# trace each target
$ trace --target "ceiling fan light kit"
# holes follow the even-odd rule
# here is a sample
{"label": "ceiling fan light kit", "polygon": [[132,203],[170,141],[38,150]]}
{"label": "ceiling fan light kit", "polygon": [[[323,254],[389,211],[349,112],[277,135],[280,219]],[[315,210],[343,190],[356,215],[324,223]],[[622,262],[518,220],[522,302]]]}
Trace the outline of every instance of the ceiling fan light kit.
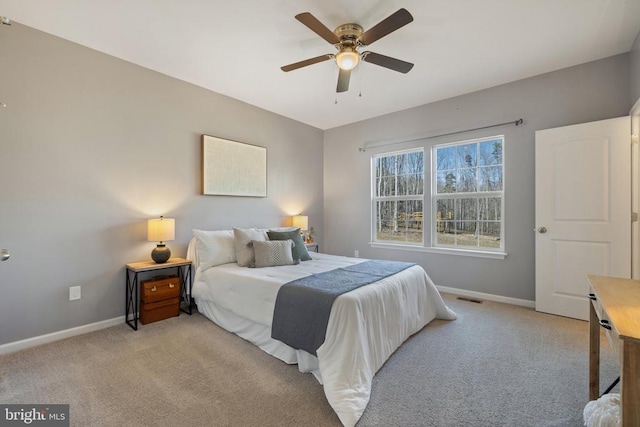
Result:
{"label": "ceiling fan light kit", "polygon": [[301,61],[281,67],[282,70],[286,72],[331,59],[335,59],[336,63],[339,68],[338,82],[336,92],[343,92],[348,90],[351,71],[359,64],[360,60],[399,72],[406,73],[411,70],[413,64],[405,61],[368,51],[358,51],[361,49],[413,21],[412,15],[404,8],[399,10],[365,32],[359,24],[349,23],[336,27],[334,31],[330,30],[309,12],[299,13],[295,18],[339,50],[337,54],[327,54]]}
{"label": "ceiling fan light kit", "polygon": [[339,52],[336,56],[336,62],[339,68],[343,70],[352,70],[358,65],[359,61],[359,54],[355,51],[350,51],[344,50],[346,51]]}

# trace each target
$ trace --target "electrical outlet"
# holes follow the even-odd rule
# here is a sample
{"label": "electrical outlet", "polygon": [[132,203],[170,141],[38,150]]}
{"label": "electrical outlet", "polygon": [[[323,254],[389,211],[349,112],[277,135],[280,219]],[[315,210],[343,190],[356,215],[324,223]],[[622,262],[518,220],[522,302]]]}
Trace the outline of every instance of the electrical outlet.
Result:
{"label": "electrical outlet", "polygon": [[354,250],[354,256],[355,258],[359,258],[359,250]]}
{"label": "electrical outlet", "polygon": [[81,286],[74,286],[69,288],[69,301],[80,300],[81,298]]}

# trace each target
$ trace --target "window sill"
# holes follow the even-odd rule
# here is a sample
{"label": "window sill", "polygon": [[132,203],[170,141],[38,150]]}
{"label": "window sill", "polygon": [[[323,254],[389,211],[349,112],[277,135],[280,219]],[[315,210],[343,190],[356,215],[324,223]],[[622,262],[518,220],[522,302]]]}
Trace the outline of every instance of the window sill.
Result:
{"label": "window sill", "polygon": [[387,249],[412,251],[461,256],[465,256],[495,259],[506,259],[507,253],[503,252],[494,252],[474,250],[451,248],[439,248],[393,243],[369,242],[371,248]]}

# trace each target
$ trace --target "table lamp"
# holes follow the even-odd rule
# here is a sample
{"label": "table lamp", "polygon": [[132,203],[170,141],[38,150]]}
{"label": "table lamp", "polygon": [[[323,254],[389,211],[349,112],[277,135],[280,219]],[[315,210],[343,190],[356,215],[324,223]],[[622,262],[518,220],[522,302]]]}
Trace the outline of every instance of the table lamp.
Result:
{"label": "table lamp", "polygon": [[292,223],[293,227],[300,228],[301,231],[307,231],[308,229],[308,216],[301,215],[297,215],[292,217]]}
{"label": "table lamp", "polygon": [[171,250],[163,243],[166,241],[170,241],[175,239],[175,220],[171,218],[165,218],[162,216],[157,219],[148,219],[148,241],[158,242],[157,246],[153,250],[151,254],[152,259],[157,263],[164,263],[168,261],[171,255]]}
{"label": "table lamp", "polygon": [[305,233],[308,229],[308,216],[303,215],[299,214],[292,217],[292,226],[300,229],[301,234],[303,237],[303,241],[306,241],[306,238]]}

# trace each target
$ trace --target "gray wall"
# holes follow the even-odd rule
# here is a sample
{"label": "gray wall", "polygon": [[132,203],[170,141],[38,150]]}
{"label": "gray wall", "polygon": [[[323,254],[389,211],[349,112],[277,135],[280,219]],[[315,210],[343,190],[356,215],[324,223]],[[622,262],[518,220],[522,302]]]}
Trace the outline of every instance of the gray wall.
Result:
{"label": "gray wall", "polygon": [[[154,244],[146,241],[146,219],[162,214],[176,219],[176,241],[169,244],[175,256],[184,256],[192,228],[213,229],[286,224],[288,216],[304,211],[318,232],[318,240],[326,252],[351,256],[356,248],[363,257],[412,260],[423,265],[439,285],[524,299],[534,300],[534,163],[534,130],[627,115],[632,102],[640,98],[639,40],[630,53],[330,130],[325,132],[14,23],[1,29],[0,100],[9,105],[0,111],[0,247],[12,250],[12,260],[0,264],[0,344],[2,344],[124,315],[124,263],[147,260]],[[460,140],[501,133],[506,136],[506,260],[494,260],[369,248],[369,164],[372,151],[358,152],[363,143],[400,141],[521,118],[525,125],[460,135]],[[200,135],[204,133],[268,147],[268,197],[264,199],[200,196]],[[82,300],[68,302],[68,287],[82,285]],[[455,140],[459,138],[430,139],[427,145]]]}
{"label": "gray wall", "polygon": [[[438,285],[532,301],[535,297],[534,248],[534,143],[536,130],[623,116],[629,114],[630,100],[629,54],[618,56],[518,81],[489,89],[325,131],[324,138],[324,218],[326,250],[332,253],[352,256],[357,248],[361,257],[399,259],[420,263]],[[428,153],[430,145],[500,134],[505,134],[505,246],[508,256],[502,260],[374,248],[370,247],[370,162],[372,153],[385,151],[381,149],[358,152],[363,143],[371,144],[401,141],[510,121],[524,118],[524,125],[471,132],[456,136],[432,139],[422,143]],[[387,147],[386,151],[412,147],[420,144],[412,143]]]}
{"label": "gray wall", "polygon": [[631,95],[631,105],[634,106],[636,102],[640,102],[640,32],[639,32],[631,49],[630,54],[630,79],[631,87],[630,91]]}
{"label": "gray wall", "polygon": [[[129,262],[149,260],[154,243],[146,242],[146,220],[162,214],[176,219],[176,241],[167,243],[175,256],[185,256],[192,228],[215,229],[286,224],[287,217],[303,211],[318,231],[318,241],[322,244],[323,193],[322,188],[322,131],[15,23],[0,29],[0,100],[9,105],[0,111],[0,248],[11,249],[12,259],[0,264],[0,344],[31,337],[124,315],[124,265]],[[200,134],[207,134],[268,147],[268,198],[245,198],[200,196]],[[82,285],[82,300],[68,302],[68,287]]]}

